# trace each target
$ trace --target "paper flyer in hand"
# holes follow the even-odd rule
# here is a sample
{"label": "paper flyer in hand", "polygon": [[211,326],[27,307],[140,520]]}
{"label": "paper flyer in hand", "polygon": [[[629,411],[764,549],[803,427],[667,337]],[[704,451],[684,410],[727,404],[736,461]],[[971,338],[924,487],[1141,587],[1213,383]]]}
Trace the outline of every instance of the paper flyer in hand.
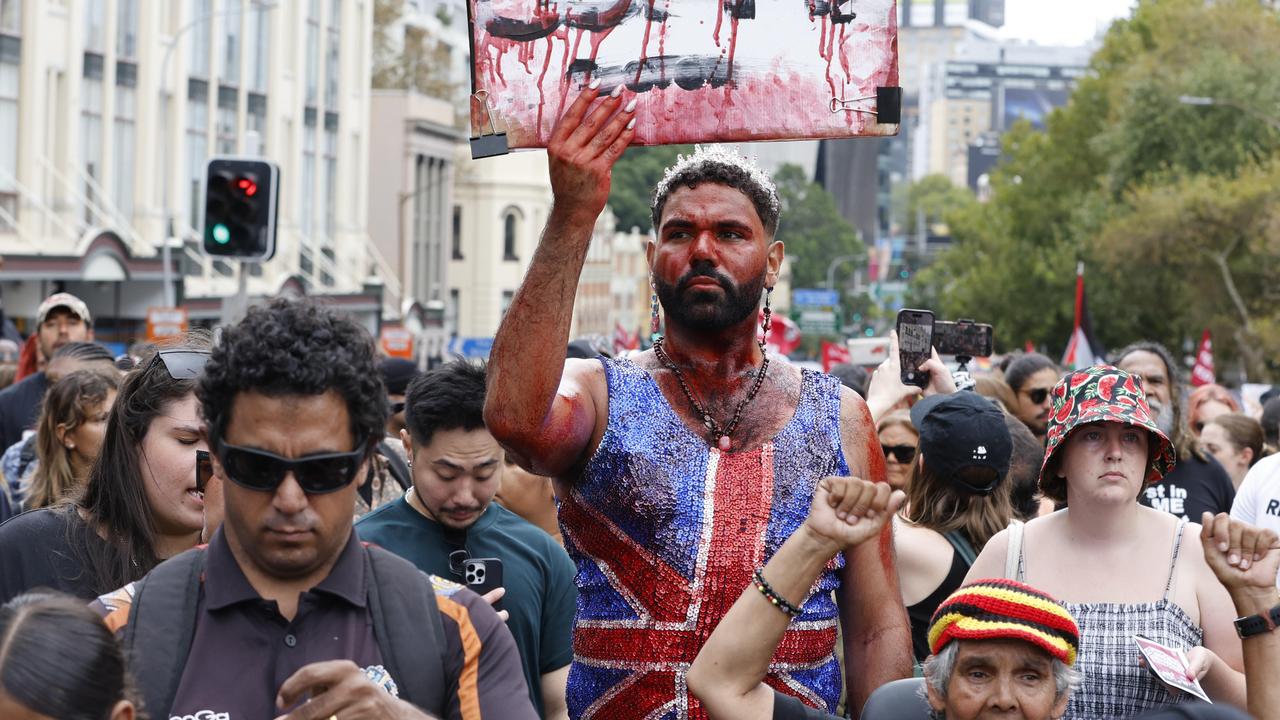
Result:
{"label": "paper flyer in hand", "polygon": [[1163,645],[1140,635],[1135,635],[1133,638],[1147,666],[1160,681],[1171,689],[1193,695],[1207,702],[1212,702],[1196,679],[1189,671],[1189,664],[1184,650]]}

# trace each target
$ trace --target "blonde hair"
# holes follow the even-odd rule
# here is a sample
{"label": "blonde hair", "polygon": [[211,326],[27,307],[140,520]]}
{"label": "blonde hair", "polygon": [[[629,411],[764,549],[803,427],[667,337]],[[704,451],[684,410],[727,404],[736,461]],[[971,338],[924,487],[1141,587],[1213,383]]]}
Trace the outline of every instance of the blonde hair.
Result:
{"label": "blonde hair", "polygon": [[1273,453],[1274,449],[1266,445],[1262,428],[1259,422],[1246,415],[1238,413],[1227,413],[1218,416],[1207,422],[1206,425],[1218,425],[1224,430],[1237,451],[1247,448],[1252,449],[1252,457],[1249,464],[1251,468],[1259,459]]}
{"label": "blonde hair", "polygon": [[48,391],[37,426],[36,449],[39,462],[24,503],[25,509],[35,509],[55,504],[66,497],[87,479],[87,473],[78,478],[72,469],[70,452],[59,436],[59,426],[68,434],[90,419],[88,414],[113,391],[118,390],[120,381],[118,371],[112,368],[92,368],[72,372],[58,380]]}
{"label": "blonde hair", "polygon": [[886,415],[877,422],[877,434],[883,432],[890,427],[899,426],[908,430],[918,438],[920,433],[914,426],[907,411],[903,410],[899,410]]}

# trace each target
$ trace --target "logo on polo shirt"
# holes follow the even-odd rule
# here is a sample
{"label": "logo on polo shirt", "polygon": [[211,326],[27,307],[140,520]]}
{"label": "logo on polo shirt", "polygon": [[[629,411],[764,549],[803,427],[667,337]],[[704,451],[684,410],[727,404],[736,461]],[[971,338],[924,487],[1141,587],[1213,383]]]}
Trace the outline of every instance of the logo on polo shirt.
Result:
{"label": "logo on polo shirt", "polygon": [[209,710],[201,710],[192,714],[184,715],[175,715],[170,717],[170,720],[230,720],[230,714],[226,712],[220,712]]}

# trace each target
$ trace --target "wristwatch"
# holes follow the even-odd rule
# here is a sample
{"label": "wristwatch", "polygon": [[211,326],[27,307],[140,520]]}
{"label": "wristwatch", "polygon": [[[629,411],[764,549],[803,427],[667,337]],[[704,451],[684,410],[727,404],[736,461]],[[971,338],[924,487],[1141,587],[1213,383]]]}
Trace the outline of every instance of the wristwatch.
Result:
{"label": "wristwatch", "polygon": [[1263,613],[1237,618],[1234,622],[1239,637],[1243,639],[1251,637],[1275,630],[1280,624],[1280,604]]}

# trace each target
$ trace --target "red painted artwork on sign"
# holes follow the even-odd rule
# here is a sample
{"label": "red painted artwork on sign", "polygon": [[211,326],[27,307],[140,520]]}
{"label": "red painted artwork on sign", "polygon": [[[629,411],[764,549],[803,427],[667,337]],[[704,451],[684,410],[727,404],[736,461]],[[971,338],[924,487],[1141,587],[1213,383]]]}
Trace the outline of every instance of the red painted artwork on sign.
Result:
{"label": "red painted artwork on sign", "polygon": [[[620,84],[637,98],[636,144],[658,144],[892,135],[897,132],[896,108],[881,110],[876,90],[899,86],[895,0],[557,0],[469,0],[473,48],[472,87],[486,102],[472,102],[473,133],[489,132],[488,106],[511,147],[544,147],[558,117],[583,87],[598,79],[605,95]],[[878,111],[894,122],[878,122]]]}

